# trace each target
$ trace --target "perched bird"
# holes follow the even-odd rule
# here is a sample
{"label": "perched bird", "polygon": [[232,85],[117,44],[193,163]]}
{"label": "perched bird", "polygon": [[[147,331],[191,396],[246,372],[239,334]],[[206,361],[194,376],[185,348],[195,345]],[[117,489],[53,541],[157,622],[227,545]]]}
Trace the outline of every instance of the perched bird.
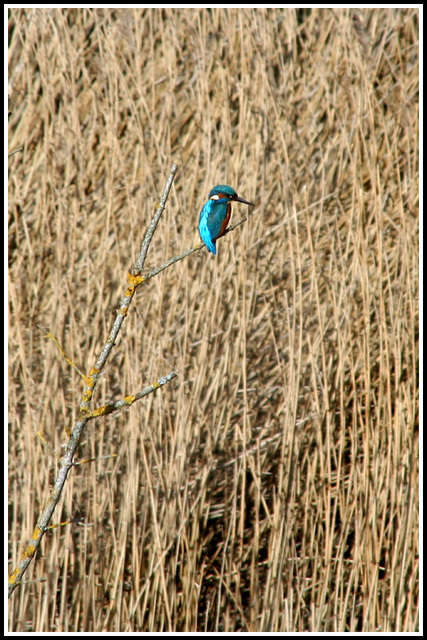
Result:
{"label": "perched bird", "polygon": [[218,185],[213,188],[209,194],[209,198],[201,210],[199,222],[199,231],[201,239],[211,253],[216,254],[216,248],[215,244],[217,239],[224,235],[231,216],[231,202],[240,202],[252,206],[256,205],[243,199],[238,196],[234,189],[226,185]]}

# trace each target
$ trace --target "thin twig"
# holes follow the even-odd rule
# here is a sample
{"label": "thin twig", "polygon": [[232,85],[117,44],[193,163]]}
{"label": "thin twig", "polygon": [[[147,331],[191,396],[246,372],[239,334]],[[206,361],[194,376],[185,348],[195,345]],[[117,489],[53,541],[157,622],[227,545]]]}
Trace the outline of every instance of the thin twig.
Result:
{"label": "thin twig", "polygon": [[136,276],[142,272],[148,250],[150,244],[160,218],[165,208],[169,193],[178,168],[175,162],[172,166],[170,175],[166,184],[166,186],[156,212],[148,228],[143,241],[139,255],[132,272],[132,275]]}
{"label": "thin twig", "polygon": [[113,412],[122,408],[129,407],[136,401],[151,393],[169,382],[177,376],[177,372],[172,372],[157,380],[156,382],[133,395],[128,396],[118,401],[99,407],[88,414],[88,420],[102,416],[108,415]]}
{"label": "thin twig", "polygon": [[17,153],[24,150],[24,146],[22,146],[8,153],[8,157],[10,157]]}
{"label": "thin twig", "polygon": [[[204,243],[200,243],[192,248],[183,252],[183,253],[173,257],[165,263],[156,268],[151,271],[146,273],[142,276],[144,282],[152,278],[168,268],[173,265],[190,255],[203,248],[205,245]],[[225,235],[232,231],[249,219],[246,217],[240,220],[236,223],[228,228],[224,234]]]}

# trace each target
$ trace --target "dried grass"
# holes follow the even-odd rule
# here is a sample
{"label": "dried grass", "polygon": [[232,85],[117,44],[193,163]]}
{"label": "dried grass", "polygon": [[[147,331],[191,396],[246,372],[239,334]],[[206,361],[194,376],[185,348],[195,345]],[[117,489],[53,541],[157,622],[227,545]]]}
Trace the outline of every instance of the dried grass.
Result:
{"label": "dried grass", "polygon": [[[248,222],[219,241],[216,258],[203,250],[157,277],[140,290],[95,397],[97,406],[135,392],[170,370],[179,370],[178,379],[128,410],[90,424],[79,452],[80,459],[118,453],[118,457],[78,466],[71,473],[54,522],[81,518],[81,522],[51,530],[10,603],[10,631],[293,631],[415,631],[418,627],[418,76],[418,13],[417,9],[332,10],[188,9],[106,10],[76,9],[12,9],[9,16],[10,149],[25,148],[9,158],[9,517],[10,569],[15,566],[48,496],[58,464],[36,435],[38,428],[58,452],[77,415],[82,382],[37,325],[47,326],[82,370],[89,371],[107,334],[129,270],[174,160],[180,167],[167,209],[149,253],[149,268],[198,243],[198,213],[212,185],[226,182],[257,206]],[[234,221],[247,210],[234,206]]]}

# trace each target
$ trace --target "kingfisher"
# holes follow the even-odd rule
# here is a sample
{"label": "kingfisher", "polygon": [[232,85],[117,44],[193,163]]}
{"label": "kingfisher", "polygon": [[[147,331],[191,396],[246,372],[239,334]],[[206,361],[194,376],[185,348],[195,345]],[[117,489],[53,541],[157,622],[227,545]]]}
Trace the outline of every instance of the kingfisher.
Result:
{"label": "kingfisher", "polygon": [[251,206],[255,206],[253,203],[249,202],[238,196],[234,189],[227,185],[218,185],[213,188],[209,194],[208,200],[203,207],[200,214],[199,225],[199,232],[201,239],[212,254],[216,254],[216,240],[225,234],[231,215],[231,202],[240,202]]}

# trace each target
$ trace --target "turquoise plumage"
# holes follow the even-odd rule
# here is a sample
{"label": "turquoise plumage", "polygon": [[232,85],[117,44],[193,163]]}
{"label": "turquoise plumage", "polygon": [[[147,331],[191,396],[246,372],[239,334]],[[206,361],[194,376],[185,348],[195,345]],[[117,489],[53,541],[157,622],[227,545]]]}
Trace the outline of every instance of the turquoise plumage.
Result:
{"label": "turquoise plumage", "polygon": [[199,222],[199,231],[201,239],[205,244],[211,253],[216,254],[216,240],[225,234],[231,215],[231,202],[240,202],[254,207],[254,204],[243,199],[238,196],[234,189],[227,185],[218,185],[213,188],[209,194],[209,198],[201,210]]}

